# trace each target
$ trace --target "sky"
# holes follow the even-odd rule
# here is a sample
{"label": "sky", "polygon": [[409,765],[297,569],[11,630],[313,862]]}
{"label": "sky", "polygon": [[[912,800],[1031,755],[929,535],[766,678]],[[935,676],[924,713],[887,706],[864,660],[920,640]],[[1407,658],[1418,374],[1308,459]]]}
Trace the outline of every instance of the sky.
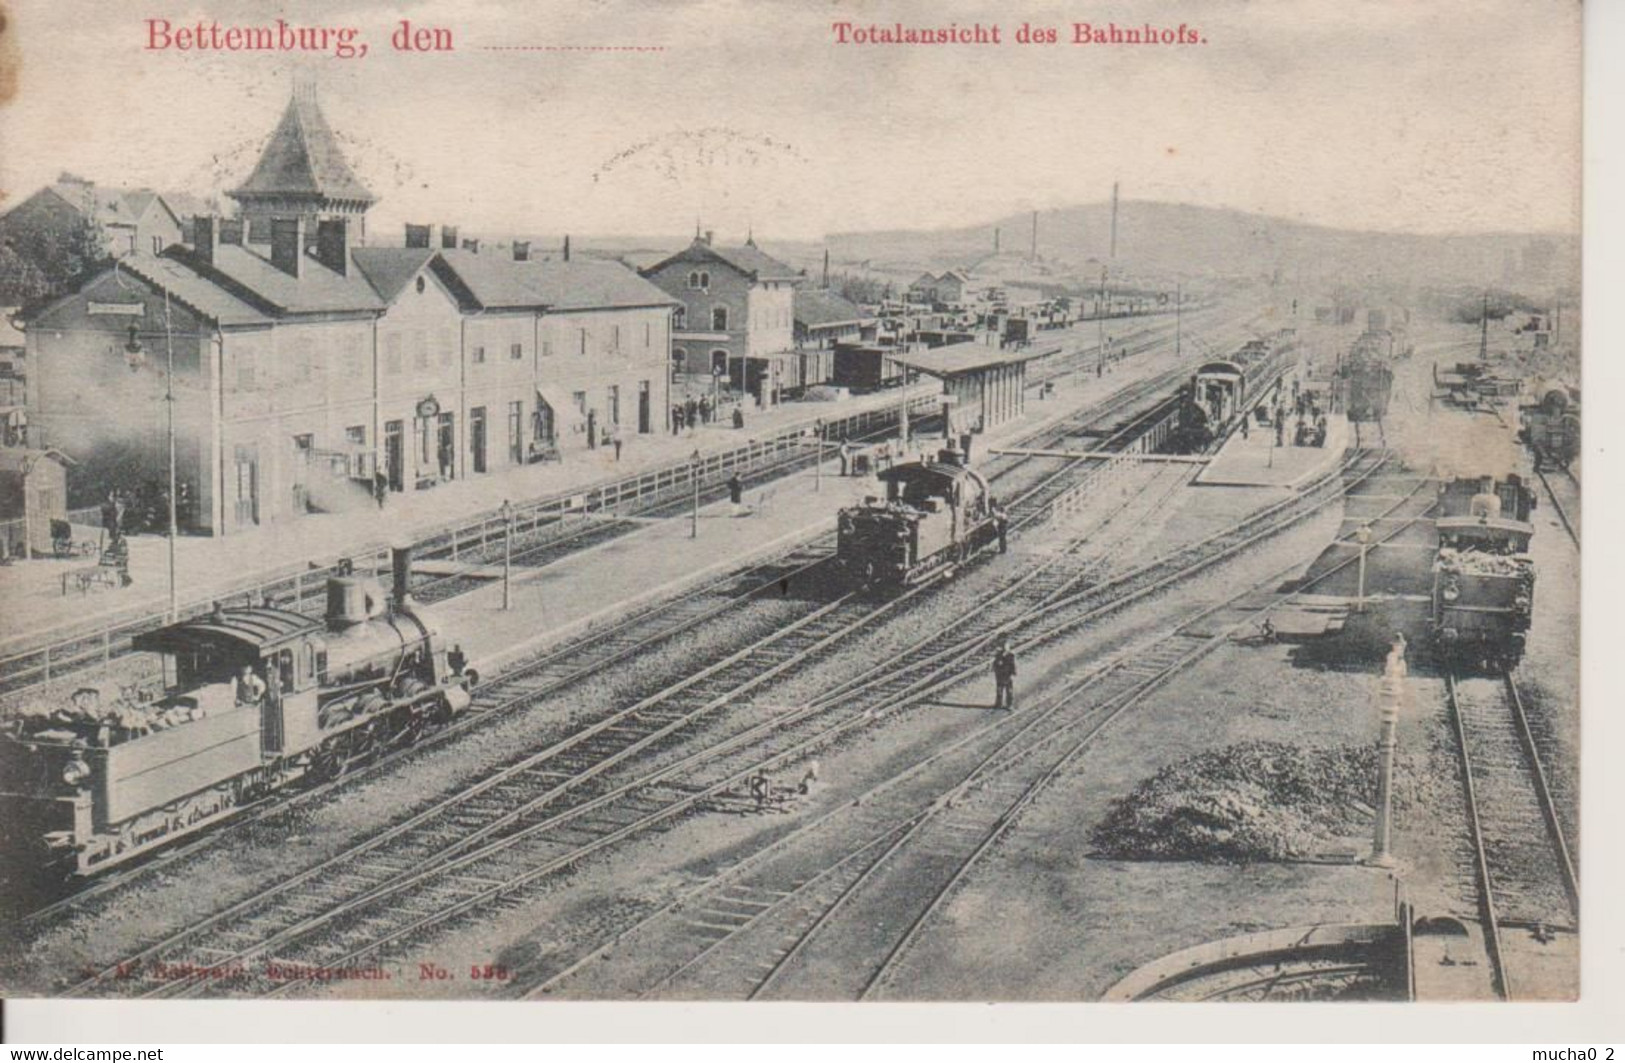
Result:
{"label": "sky", "polygon": [[[281,113],[295,78],[311,80],[357,171],[381,201],[369,216],[370,233],[398,232],[403,221],[461,224],[468,231],[595,234],[683,234],[700,222],[734,238],[816,239],[828,232],[972,226],[1015,212],[1105,200],[1117,180],[1125,198],[1236,208],[1337,227],[1415,232],[1576,231],[1579,223],[1581,7],[1569,0],[1127,0],[1113,4],[854,0],[427,0],[391,6],[342,0],[115,0],[10,0],[18,91],[0,111],[0,189],[24,196],[65,169],[107,183],[207,193],[242,181]],[[278,16],[297,26],[357,26],[370,49],[366,58],[147,51],[147,18],[246,26],[273,24]],[[933,27],[999,24],[1002,46],[837,46],[833,22]],[[1182,46],[1071,46],[1072,22],[1195,28],[1207,43]],[[452,30],[454,52],[406,55],[389,47],[400,20]],[[1021,46],[1011,39],[1022,23],[1058,29],[1062,44]],[[495,47],[658,50],[491,50]]]}

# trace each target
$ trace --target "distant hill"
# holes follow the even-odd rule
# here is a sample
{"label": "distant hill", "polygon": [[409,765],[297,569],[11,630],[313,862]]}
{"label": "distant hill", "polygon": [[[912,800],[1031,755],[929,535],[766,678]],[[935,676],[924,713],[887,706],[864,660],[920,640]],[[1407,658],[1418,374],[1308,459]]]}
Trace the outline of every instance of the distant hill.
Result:
{"label": "distant hill", "polygon": [[[1240,211],[1155,202],[1127,201],[1119,204],[1117,256],[1112,274],[1176,277],[1269,277],[1310,283],[1381,280],[1401,284],[1520,284],[1532,287],[1578,284],[1579,236],[1530,233],[1424,235],[1342,230]],[[1019,214],[976,226],[936,231],[882,231],[832,234],[827,240],[833,260],[844,265],[867,263],[872,270],[903,275],[916,270],[967,266],[1007,277],[1031,254],[1032,214]],[[1091,278],[1110,255],[1111,208],[1108,202],[1039,212],[1037,273]],[[1000,230],[1000,256],[993,263],[994,229]]]}

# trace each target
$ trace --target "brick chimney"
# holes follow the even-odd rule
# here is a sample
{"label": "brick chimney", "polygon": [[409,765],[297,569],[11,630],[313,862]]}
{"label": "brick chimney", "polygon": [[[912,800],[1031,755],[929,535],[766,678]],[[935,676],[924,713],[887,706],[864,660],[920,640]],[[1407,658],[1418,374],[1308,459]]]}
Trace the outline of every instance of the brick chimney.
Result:
{"label": "brick chimney", "polygon": [[471,239],[465,239],[461,241],[462,249],[467,250],[478,255],[480,248],[480,241],[476,238]]}
{"label": "brick chimney", "polygon": [[349,244],[347,220],[342,218],[328,218],[317,221],[316,246],[316,258],[325,266],[342,276],[348,273]]}
{"label": "brick chimney", "polygon": [[711,246],[713,242],[714,232],[713,230],[705,230],[703,242],[707,246]]}
{"label": "brick chimney", "polygon": [[193,235],[192,242],[194,255],[205,264],[212,266],[215,260],[215,253],[218,247],[215,219],[212,215],[198,215],[193,218]]}
{"label": "brick chimney", "polygon": [[458,239],[458,228],[455,226],[442,226],[441,237],[441,247],[444,249],[455,249],[459,246]]}
{"label": "brick chimney", "polygon": [[272,265],[292,277],[299,278],[304,246],[304,226],[302,217],[279,217],[271,219],[270,232],[270,252]]}
{"label": "brick chimney", "polygon": [[431,246],[432,226],[407,223],[405,227],[405,247],[426,249]]}
{"label": "brick chimney", "polygon": [[218,244],[223,245],[228,244],[242,246],[245,241],[245,222],[240,218],[229,219],[223,218],[219,220],[218,231]]}
{"label": "brick chimney", "polygon": [[516,261],[528,261],[530,257],[530,241],[514,241],[513,246],[513,259]]}

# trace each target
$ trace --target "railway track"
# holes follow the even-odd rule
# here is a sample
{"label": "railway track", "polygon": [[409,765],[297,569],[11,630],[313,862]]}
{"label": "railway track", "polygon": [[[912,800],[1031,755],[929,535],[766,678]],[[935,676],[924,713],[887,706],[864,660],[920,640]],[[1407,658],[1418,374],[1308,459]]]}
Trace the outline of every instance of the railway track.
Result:
{"label": "railway track", "polygon": [[[1253,611],[1230,612],[1238,601],[1275,587],[1285,571],[1178,624],[1173,630],[1072,679],[1042,705],[985,725],[833,812],[824,815],[643,920],[606,952],[600,948],[541,983],[533,993],[552,993],[585,979],[589,996],[703,997],[709,999],[864,999],[883,995],[913,944],[959,884],[1015,824],[1023,810],[1116,719],[1151,692],[1228,640],[1237,624],[1247,623]],[[680,958],[650,986],[615,979],[638,973],[613,971],[619,957],[651,955]],[[1054,629],[1027,634],[1024,648],[1060,634]],[[948,686],[964,680],[963,670],[945,679]],[[1099,613],[1073,618],[1073,630]],[[1282,602],[1308,589],[1307,584],[1283,595]]]}
{"label": "railway track", "polygon": [[[138,995],[281,995],[303,983],[270,977],[269,971],[334,970],[372,961],[391,947],[574,867],[578,862],[629,837],[670,824],[723,795],[738,791],[748,776],[792,764],[845,735],[872,724],[878,713],[911,701],[965,666],[961,654],[901,693],[879,676],[841,687],[815,703],[762,719],[760,711],[748,714],[759,722],[715,740],[699,751],[621,778],[603,777],[572,801],[540,811],[540,817],[459,856],[426,867],[420,859],[404,877],[397,869],[393,880],[336,905],[330,896],[310,901],[318,910],[268,935],[256,929],[251,947],[229,946],[221,965],[242,964],[238,978],[209,977],[164,981]],[[139,969],[140,958],[112,970]]]}
{"label": "railway track", "polygon": [[1479,917],[1498,995],[1507,1000],[1521,999],[1515,950],[1509,949],[1504,931],[1511,928],[1576,932],[1579,913],[1578,882],[1568,847],[1517,688],[1511,675],[1469,676],[1446,675],[1448,705],[1460,757]]}
{"label": "railway track", "polygon": [[[639,610],[607,629],[586,633],[510,671],[497,682],[478,688],[471,713],[411,748],[396,751],[370,762],[368,770],[381,770],[427,748],[456,737],[493,716],[530,705],[737,608],[743,602],[816,572],[832,540],[827,535],[761,564],[719,586],[701,588]],[[1061,438],[1082,426],[1114,422],[1177,377],[1177,372],[1159,375],[1114,394],[1098,406],[1067,417],[1039,431],[1042,438]],[[114,873],[22,918],[22,929],[36,928],[117,888],[152,868],[146,860]],[[238,825],[322,799],[348,780],[336,779],[239,809],[233,818]],[[1081,469],[1106,464],[1099,459],[1076,459],[1058,468],[1048,462],[1039,479],[1017,502],[1035,494],[1048,498],[1074,484]],[[220,837],[219,832],[205,832],[192,840],[164,850],[166,859],[202,850]],[[1028,462],[1019,458],[990,466],[990,478],[1003,480]],[[1120,423],[1103,447],[1128,444],[1136,422]],[[1015,529],[1044,514],[1041,507],[1028,507],[1011,517]],[[535,549],[552,550],[556,544],[544,543]]]}
{"label": "railway track", "polygon": [[[505,831],[530,839],[538,833],[526,819],[542,815],[542,828],[568,828],[599,804],[599,785],[616,769],[667,751],[666,747],[793,668],[804,667],[832,645],[906,604],[912,594],[878,605],[845,594],[755,644],[650,697],[524,759],[352,849],[121,961],[75,987],[76,992],[109,987],[149,995],[169,995],[197,987],[186,978],[149,986],[127,974],[204,938],[226,942],[224,964],[239,962],[243,953],[235,943],[251,939],[267,942],[257,953],[340,918],[362,904],[411,886],[443,866],[460,864],[465,854],[509,848],[508,838],[479,847]],[[545,665],[529,667],[479,691],[475,706],[489,712],[531,703],[604,662],[598,659],[561,674]],[[563,834],[566,846],[618,834],[601,822]],[[614,660],[645,648],[642,639],[604,647]],[[1071,476],[1071,465],[1050,471],[1039,485]],[[700,758],[728,751],[735,734]],[[764,736],[760,728],[748,728],[744,734],[754,739]],[[311,905],[325,912],[312,923]],[[686,768],[698,763],[691,757],[677,761]],[[439,896],[432,906],[441,911],[447,898]]]}
{"label": "railway track", "polygon": [[[1580,546],[1580,531],[1577,518],[1572,521],[1567,509],[1558,497],[1557,492],[1545,471],[1536,463],[1535,468],[1536,475],[1540,480],[1553,509],[1572,544],[1578,550]],[[1578,482],[1566,468],[1563,472],[1578,492]]]}

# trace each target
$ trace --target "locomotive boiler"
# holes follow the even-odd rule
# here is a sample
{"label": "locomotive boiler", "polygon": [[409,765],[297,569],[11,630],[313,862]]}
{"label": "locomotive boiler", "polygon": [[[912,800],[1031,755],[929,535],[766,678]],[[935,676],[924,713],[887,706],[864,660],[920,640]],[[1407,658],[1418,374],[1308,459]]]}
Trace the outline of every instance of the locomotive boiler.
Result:
{"label": "locomotive boiler", "polygon": [[913,584],[952,565],[963,563],[998,539],[1000,515],[996,512],[986,479],[964,465],[957,450],[944,449],[936,461],[903,463],[878,474],[887,491],[885,499],[869,498],[859,505],[841,510],[838,520],[837,564],[847,581],[874,588],[898,588]]}
{"label": "locomotive boiler", "polygon": [[410,550],[398,549],[392,555],[394,593],[390,599],[373,580],[345,575],[328,580],[326,613],[319,618],[272,606],[226,608],[135,636],[133,648],[162,657],[164,689],[157,698],[104,704],[97,687],[80,688],[69,706],[12,719],[0,735],[0,830],[5,851],[48,875],[93,875],[222,820],[263,796],[303,778],[331,779],[372,754],[410,743],[469,706],[477,675],[461,666],[461,650],[452,653],[431,612],[409,598]]}
{"label": "locomotive boiler", "polygon": [[1460,478],[1442,485],[1437,526],[1438,544],[1433,566],[1430,619],[1435,651],[1442,658],[1462,665],[1509,669],[1521,658],[1531,620],[1536,568],[1528,552],[1534,528],[1528,518],[1536,503],[1535,493],[1512,474],[1499,482],[1492,477]]}

